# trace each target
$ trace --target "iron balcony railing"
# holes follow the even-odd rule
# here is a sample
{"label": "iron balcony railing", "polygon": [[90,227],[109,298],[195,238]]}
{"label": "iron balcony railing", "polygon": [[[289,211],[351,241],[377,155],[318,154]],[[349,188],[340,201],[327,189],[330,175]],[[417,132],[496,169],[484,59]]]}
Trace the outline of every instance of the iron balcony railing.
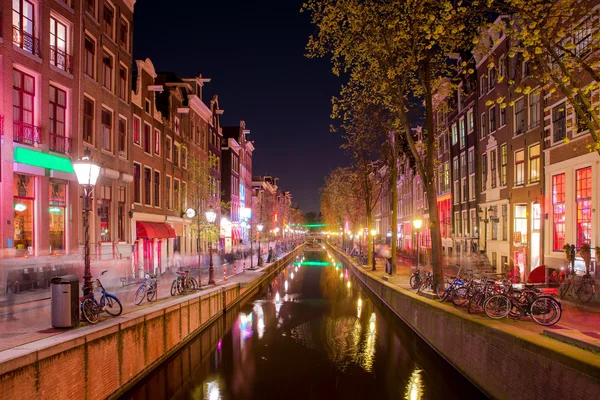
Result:
{"label": "iron balcony railing", "polygon": [[21,28],[13,25],[13,43],[26,51],[41,57],[40,48],[40,44],[39,39],[35,37],[31,34],[25,31]]}
{"label": "iron balcony railing", "polygon": [[72,139],[68,137],[63,136],[50,132],[49,135],[49,150],[55,152],[65,154],[71,154],[72,148]]}
{"label": "iron balcony railing", "polygon": [[30,145],[39,144],[41,143],[41,128],[21,121],[14,121],[13,137],[13,141],[18,143]]}
{"label": "iron balcony railing", "polygon": [[56,46],[50,46],[50,60],[51,64],[71,74],[73,73],[73,57],[62,50],[57,48]]}

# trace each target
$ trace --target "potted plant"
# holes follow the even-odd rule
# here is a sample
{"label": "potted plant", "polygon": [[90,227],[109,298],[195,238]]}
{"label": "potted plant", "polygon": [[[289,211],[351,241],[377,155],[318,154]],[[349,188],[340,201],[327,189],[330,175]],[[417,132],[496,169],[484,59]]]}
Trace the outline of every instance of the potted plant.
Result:
{"label": "potted plant", "polygon": [[585,264],[586,272],[586,274],[589,273],[589,268],[591,261],[591,247],[588,243],[584,243],[583,245],[582,243],[580,250],[580,254]]}

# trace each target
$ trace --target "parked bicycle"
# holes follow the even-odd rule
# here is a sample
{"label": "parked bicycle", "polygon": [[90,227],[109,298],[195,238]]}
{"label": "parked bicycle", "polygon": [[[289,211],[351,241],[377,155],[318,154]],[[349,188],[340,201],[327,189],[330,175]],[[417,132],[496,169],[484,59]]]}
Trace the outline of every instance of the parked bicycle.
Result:
{"label": "parked bicycle", "polygon": [[460,267],[456,277],[451,277],[452,281],[446,278],[444,282],[438,284],[436,288],[436,293],[439,299],[443,302],[447,300],[451,300],[452,292],[458,287],[465,285],[465,281],[460,276],[461,271],[463,267]]}
{"label": "parked bicycle", "polygon": [[156,275],[145,274],[145,279],[135,293],[134,302],[136,305],[140,305],[146,298],[148,302],[154,302],[157,298],[157,291],[158,285]]}
{"label": "parked bicycle", "polygon": [[177,276],[173,282],[171,288],[171,296],[174,296],[178,294],[186,294],[195,290],[199,288],[197,281],[191,275],[189,270],[181,270],[176,272]]}
{"label": "parked bicycle", "polygon": [[585,303],[591,300],[595,293],[596,288],[594,280],[589,273],[587,273],[580,278],[578,285],[576,282],[576,274],[570,274],[569,278],[565,282],[561,288],[559,294],[561,299],[565,297],[568,293],[573,296],[577,296],[581,302]]}
{"label": "parked bicycle", "polygon": [[[121,315],[123,309],[119,300],[115,295],[107,293],[99,279],[96,279],[95,283],[92,283],[92,288],[84,292],[81,304],[81,310],[84,317],[90,324],[96,324],[99,320],[99,316],[102,312],[106,312],[109,315],[115,317]],[[96,300],[94,294],[94,286],[100,289],[102,294],[99,301]],[[103,271],[100,275],[103,275],[109,271]]]}
{"label": "parked bicycle", "polygon": [[420,266],[416,266],[414,271],[410,278],[409,282],[412,289],[418,289],[424,276],[425,269],[424,268]]}
{"label": "parked bicycle", "polygon": [[433,277],[431,273],[432,272],[426,271],[421,281],[421,283],[417,290],[417,294],[423,291],[432,291],[433,287]]}

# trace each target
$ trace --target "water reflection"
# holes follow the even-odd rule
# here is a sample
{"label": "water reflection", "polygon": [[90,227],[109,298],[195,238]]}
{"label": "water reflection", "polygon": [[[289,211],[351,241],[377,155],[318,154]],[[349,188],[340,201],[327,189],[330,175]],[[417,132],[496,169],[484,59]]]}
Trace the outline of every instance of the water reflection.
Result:
{"label": "water reflection", "polygon": [[405,396],[405,400],[418,400],[422,398],[423,391],[421,375],[421,370],[417,370],[413,371],[409,379]]}

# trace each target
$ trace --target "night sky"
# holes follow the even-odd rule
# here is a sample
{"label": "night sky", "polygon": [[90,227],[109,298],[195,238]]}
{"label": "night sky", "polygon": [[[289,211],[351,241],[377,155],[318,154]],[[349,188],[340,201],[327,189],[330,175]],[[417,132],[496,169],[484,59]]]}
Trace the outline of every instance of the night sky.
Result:
{"label": "night sky", "polygon": [[253,175],[267,174],[280,178],[279,186],[292,192],[293,200],[304,212],[319,211],[319,189],[323,184],[324,178],[331,169],[347,164],[347,158],[339,146],[342,141],[339,134],[329,132],[331,105],[331,97],[339,92],[340,80],[331,73],[329,59],[307,59],[304,55],[308,36],[314,29],[307,14],[298,12],[303,2],[292,0],[256,1],[202,1],[192,0],[173,2],[162,0],[137,0],[134,12],[134,59],[151,58],[157,71],[173,71],[184,77],[194,77],[199,73],[213,80],[204,87],[203,99],[207,104],[214,93],[219,94],[219,106],[225,110],[221,120],[222,126],[239,125],[239,120],[244,120],[256,147],[253,162]]}

